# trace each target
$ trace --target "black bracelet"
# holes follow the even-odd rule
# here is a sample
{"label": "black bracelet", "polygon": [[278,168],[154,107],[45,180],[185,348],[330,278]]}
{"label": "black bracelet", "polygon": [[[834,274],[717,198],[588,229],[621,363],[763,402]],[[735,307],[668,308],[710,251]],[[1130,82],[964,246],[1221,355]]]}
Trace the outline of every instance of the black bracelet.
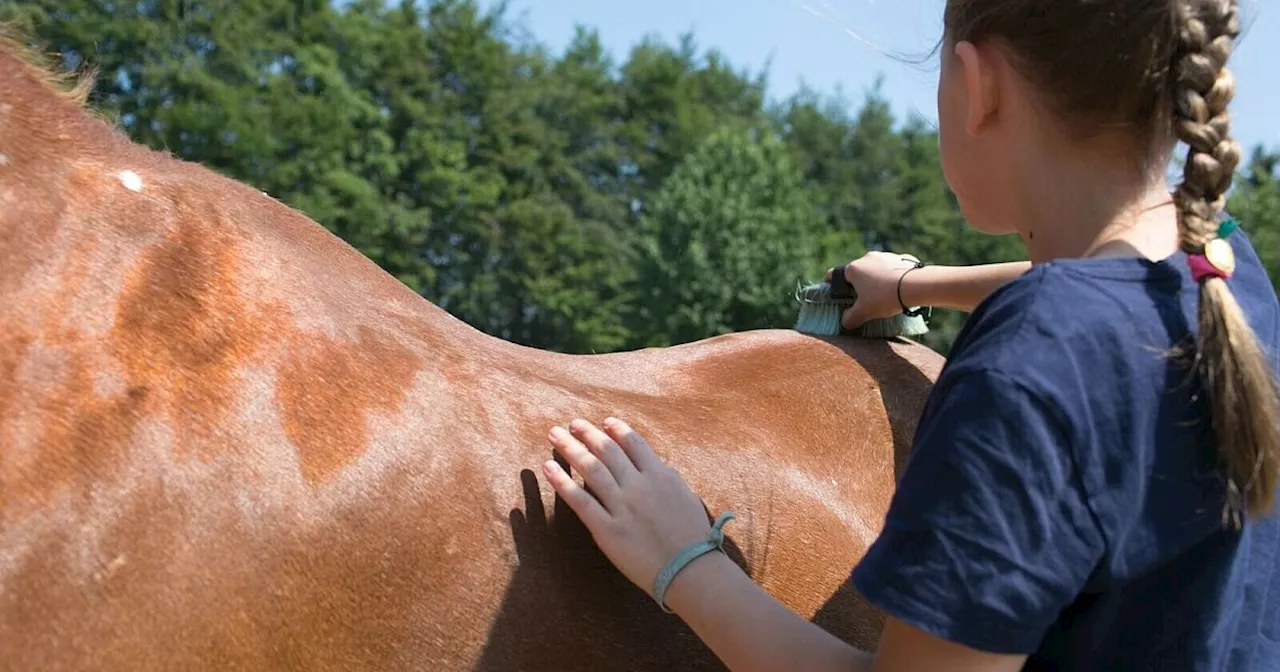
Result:
{"label": "black bracelet", "polygon": [[897,284],[897,297],[903,314],[909,317],[917,317],[926,313],[926,308],[922,307],[912,310],[907,307],[902,297],[902,287],[903,281],[908,273],[926,266],[926,262],[915,260],[914,265],[902,273]]}

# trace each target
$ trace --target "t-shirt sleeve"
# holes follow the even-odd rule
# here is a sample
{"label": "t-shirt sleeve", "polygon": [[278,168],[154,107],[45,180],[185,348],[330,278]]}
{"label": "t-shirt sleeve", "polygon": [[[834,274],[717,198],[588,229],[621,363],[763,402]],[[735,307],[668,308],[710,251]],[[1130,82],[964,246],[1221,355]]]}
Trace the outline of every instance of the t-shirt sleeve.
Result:
{"label": "t-shirt sleeve", "polygon": [[911,454],[886,518],[884,529],[853,573],[854,587],[884,612],[942,638],[983,651],[1013,654],[1033,654],[1060,613],[1074,601],[1103,555],[1104,544],[1081,484],[1061,408],[1050,405],[1009,376],[989,371],[969,372],[940,378],[917,432]]}

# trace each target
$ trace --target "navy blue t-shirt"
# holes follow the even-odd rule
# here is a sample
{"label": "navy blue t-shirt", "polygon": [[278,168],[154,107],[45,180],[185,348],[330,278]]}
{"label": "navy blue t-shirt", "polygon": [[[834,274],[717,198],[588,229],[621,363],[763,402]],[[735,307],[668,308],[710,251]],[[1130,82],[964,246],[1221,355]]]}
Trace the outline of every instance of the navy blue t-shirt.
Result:
{"label": "navy blue t-shirt", "polygon": [[[854,586],[885,612],[943,638],[989,652],[1030,654],[1028,669],[1077,670],[1225,670],[1247,672],[1280,670],[1280,523],[1275,516],[1248,520],[1240,532],[1223,526],[1225,480],[1217,462],[1203,394],[1185,362],[1168,352],[1193,343],[1199,294],[1181,253],[1161,262],[1132,258],[1064,260],[1039,265],[994,293],[970,316],[928,401],[882,534],[853,573]],[[1280,370],[1280,311],[1275,292],[1245,234],[1232,236],[1239,266],[1229,284],[1269,356],[1273,373]]]}

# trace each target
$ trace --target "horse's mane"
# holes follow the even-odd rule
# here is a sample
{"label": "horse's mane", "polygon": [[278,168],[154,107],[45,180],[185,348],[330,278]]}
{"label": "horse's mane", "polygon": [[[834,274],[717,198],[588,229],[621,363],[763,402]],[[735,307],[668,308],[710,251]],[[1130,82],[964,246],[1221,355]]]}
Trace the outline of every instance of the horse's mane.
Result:
{"label": "horse's mane", "polygon": [[68,71],[63,68],[61,55],[55,52],[49,53],[41,50],[34,40],[26,37],[26,31],[22,30],[16,23],[0,21],[0,57],[7,57],[27,65],[50,90],[56,93],[65,100],[83,109],[89,110],[88,101],[96,80],[97,68],[86,64],[78,71]]}

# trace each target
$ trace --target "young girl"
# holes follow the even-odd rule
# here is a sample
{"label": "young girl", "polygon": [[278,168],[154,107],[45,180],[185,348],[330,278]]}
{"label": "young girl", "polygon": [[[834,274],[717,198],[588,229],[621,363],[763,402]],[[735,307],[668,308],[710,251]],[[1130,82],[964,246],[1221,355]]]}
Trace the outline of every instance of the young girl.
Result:
{"label": "young girl", "polygon": [[[705,539],[715,539],[697,497],[623,421],[607,420],[602,431],[582,420],[552,431],[550,441],[595,493],[580,488],[552,461],[543,472],[620,570],[684,620],[734,670],[1018,670],[1280,670],[1280,524],[1274,515],[1280,456],[1280,401],[1277,394],[1280,306],[1247,238],[1219,214],[1241,151],[1229,135],[1227,107],[1234,85],[1225,65],[1239,29],[1236,3],[1228,0],[948,0],[938,98],[942,167],[969,223],[988,233],[1018,232],[1033,263],[962,269],[909,269],[890,255],[871,254],[849,267],[862,301],[845,320],[852,323],[897,312],[899,278],[908,303],[975,307],[921,418],[912,453],[881,534],[852,575],[854,585],[889,617],[877,653],[859,652],[782,607]],[[1164,185],[1164,170],[1177,139],[1189,145],[1183,181],[1171,197]]]}

